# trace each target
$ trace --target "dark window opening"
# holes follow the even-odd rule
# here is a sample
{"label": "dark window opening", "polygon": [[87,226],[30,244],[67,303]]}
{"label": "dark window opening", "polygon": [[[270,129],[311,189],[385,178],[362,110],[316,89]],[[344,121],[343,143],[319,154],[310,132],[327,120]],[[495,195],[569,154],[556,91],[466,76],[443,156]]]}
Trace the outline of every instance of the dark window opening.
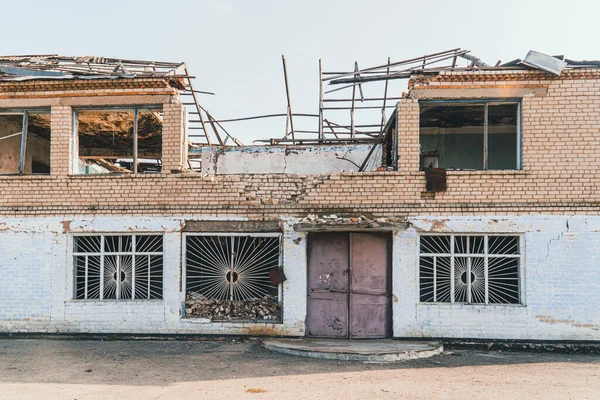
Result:
{"label": "dark window opening", "polygon": [[0,113],[0,174],[50,174],[50,147],[51,133],[49,112],[37,111],[19,111],[21,112]]}
{"label": "dark window opening", "polygon": [[420,106],[420,134],[421,168],[433,167],[438,168],[468,170],[491,170],[520,169],[519,103],[484,102],[475,104],[471,103],[431,103],[423,102]]}
{"label": "dark window opening", "polygon": [[159,173],[162,169],[162,114],[152,110],[135,108],[127,110],[82,110],[77,113],[77,136],[78,142],[76,158],[78,162],[77,169],[79,174],[130,173]]}
{"label": "dark window opening", "polygon": [[118,300],[163,299],[163,237],[159,235],[97,235],[93,236],[74,236],[74,243],[75,289],[74,298],[84,300]]}
{"label": "dark window opening", "polygon": [[420,237],[419,278],[419,297],[421,302],[444,303],[497,304],[520,304],[520,279],[519,274],[521,259],[520,236],[488,235],[425,235]]}
{"label": "dark window opening", "polygon": [[281,320],[280,293],[281,285],[273,282],[270,272],[281,268],[281,244],[279,235],[236,235],[228,236],[188,235],[185,242],[186,272],[186,317],[208,318],[212,320]]}

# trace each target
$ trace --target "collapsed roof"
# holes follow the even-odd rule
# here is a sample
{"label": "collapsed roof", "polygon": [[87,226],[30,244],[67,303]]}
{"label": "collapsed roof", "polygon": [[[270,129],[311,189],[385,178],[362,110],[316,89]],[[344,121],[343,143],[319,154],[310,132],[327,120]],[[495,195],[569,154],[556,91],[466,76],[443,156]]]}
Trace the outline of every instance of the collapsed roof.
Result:
{"label": "collapsed roof", "polygon": [[[22,55],[0,56],[0,82],[14,82],[36,80],[110,79],[129,78],[162,78],[172,87],[178,89],[180,96],[187,96],[183,103],[186,107],[189,115],[188,125],[190,141],[202,144],[211,144],[216,141],[221,145],[227,144],[229,138],[237,145],[241,144],[238,139],[232,137],[199,103],[197,94],[215,94],[194,89],[192,81],[195,77],[190,75],[187,65],[183,62],[171,62],[132,60],[94,56],[62,56],[54,54],[47,55]],[[207,128],[208,123],[213,130],[210,134]]]}
{"label": "collapsed roof", "polygon": [[74,57],[68,56],[54,55],[32,55],[0,56],[0,81],[20,81],[41,79],[45,80],[52,79],[106,79],[129,78],[151,78],[156,77],[169,78],[180,78],[187,77],[186,65],[182,62],[178,63],[154,61],[129,60],[92,56]]}
{"label": "collapsed roof", "polygon": [[[481,70],[485,71],[520,70],[529,70],[536,69],[545,71],[559,76],[564,69],[589,68],[600,68],[600,61],[577,61],[568,59],[561,55],[557,56],[551,56],[536,51],[530,50],[524,59],[516,59],[506,63],[499,61],[494,65],[487,64],[480,59],[470,54],[469,50],[457,48],[415,58],[368,68],[340,73],[335,76],[325,79],[330,85],[343,84],[358,84],[373,81],[378,81],[394,79],[408,79],[414,74],[435,74],[444,71],[466,71]],[[468,65],[461,66],[457,63],[460,59],[465,60]]]}

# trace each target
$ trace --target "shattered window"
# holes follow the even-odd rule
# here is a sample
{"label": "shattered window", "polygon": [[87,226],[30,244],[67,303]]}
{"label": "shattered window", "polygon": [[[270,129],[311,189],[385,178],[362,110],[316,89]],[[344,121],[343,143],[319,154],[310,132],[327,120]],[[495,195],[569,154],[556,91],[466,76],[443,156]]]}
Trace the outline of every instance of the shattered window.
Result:
{"label": "shattered window", "polygon": [[50,174],[50,152],[51,130],[50,123],[51,119],[49,110],[35,110],[4,112],[0,110],[0,174]]}
{"label": "shattered window", "polygon": [[520,295],[519,275],[521,260],[521,245],[519,236],[495,235],[422,235],[420,239],[419,280],[421,302],[487,304],[520,304]]}
{"label": "shattered window", "polygon": [[520,128],[519,103],[507,102],[489,102],[481,103],[451,102],[446,103],[424,102],[420,103],[420,134],[421,168],[436,167],[448,169],[473,170],[489,170],[520,169]]}
{"label": "shattered window", "polygon": [[75,299],[90,300],[106,300],[163,299],[163,235],[95,235],[93,236],[75,236],[73,253],[75,269]]}
{"label": "shattered window", "polygon": [[159,173],[162,169],[162,130],[163,118],[160,110],[136,108],[133,109],[119,109],[111,110],[99,109],[81,110],[77,112],[76,126],[77,148],[77,165],[75,169],[80,174],[129,173]]}
{"label": "shattered window", "polygon": [[282,276],[280,234],[231,235],[219,236],[195,234],[186,236],[185,246],[186,268],[186,316],[206,318],[214,320],[281,320],[280,302],[281,298],[281,286],[276,275]]}

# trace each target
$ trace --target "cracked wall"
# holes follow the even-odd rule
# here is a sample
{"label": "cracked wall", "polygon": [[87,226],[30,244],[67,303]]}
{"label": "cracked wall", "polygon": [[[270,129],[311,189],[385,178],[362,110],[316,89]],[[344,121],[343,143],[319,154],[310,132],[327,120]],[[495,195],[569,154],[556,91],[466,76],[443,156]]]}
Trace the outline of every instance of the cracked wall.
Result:
{"label": "cracked wall", "polygon": [[[445,218],[427,217],[411,218],[412,227],[396,235],[394,245],[395,252],[393,271],[394,293],[400,301],[393,303],[394,332],[402,332],[401,336],[414,337],[435,337],[556,340],[600,340],[600,299],[596,294],[600,288],[600,271],[597,267],[600,256],[600,218],[577,216],[570,217],[550,216],[513,216],[509,217],[463,217]],[[522,234],[524,254],[521,276],[522,305],[435,304],[418,302],[418,242],[417,237],[420,232],[453,233],[503,233]]]}

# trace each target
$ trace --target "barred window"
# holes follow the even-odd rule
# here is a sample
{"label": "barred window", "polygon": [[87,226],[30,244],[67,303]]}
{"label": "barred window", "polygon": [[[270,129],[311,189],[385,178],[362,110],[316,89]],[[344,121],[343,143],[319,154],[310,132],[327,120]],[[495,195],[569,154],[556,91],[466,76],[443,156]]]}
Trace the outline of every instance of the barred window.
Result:
{"label": "barred window", "polygon": [[281,269],[281,251],[280,234],[275,233],[235,234],[187,234],[185,240],[186,274],[186,316],[209,318],[216,320],[280,320],[281,285],[273,281],[272,273]]}
{"label": "barred window", "polygon": [[520,304],[520,290],[521,240],[519,236],[497,235],[421,235],[420,240],[419,279],[421,302],[491,304]]}
{"label": "barred window", "polygon": [[163,235],[94,235],[92,236],[74,236],[75,299],[96,299],[100,300],[117,299],[163,299]]}

